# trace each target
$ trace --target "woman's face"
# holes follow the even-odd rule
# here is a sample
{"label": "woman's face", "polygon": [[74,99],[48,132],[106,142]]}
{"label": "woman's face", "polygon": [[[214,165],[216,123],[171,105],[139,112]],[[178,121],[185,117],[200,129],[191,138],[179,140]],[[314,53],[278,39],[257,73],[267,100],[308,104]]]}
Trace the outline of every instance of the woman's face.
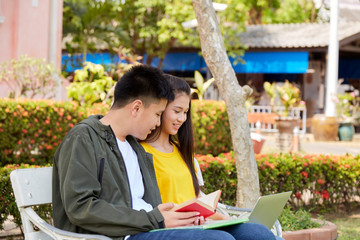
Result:
{"label": "woman's face", "polygon": [[186,121],[187,117],[187,112],[189,111],[190,97],[185,93],[179,93],[175,95],[175,97],[174,101],[170,102],[167,106],[163,114],[162,121],[162,132],[171,135],[176,135],[178,131],[182,124]]}

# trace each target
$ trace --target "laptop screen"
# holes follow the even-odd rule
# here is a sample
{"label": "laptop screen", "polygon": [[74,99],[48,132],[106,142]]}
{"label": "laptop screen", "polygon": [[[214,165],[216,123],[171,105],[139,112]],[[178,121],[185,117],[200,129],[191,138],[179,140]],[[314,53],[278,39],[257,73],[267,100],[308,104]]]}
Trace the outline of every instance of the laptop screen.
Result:
{"label": "laptop screen", "polygon": [[292,192],[293,191],[290,191],[286,192],[259,197],[249,217],[249,222],[258,223],[267,226],[270,230],[274,224],[276,220],[280,215],[282,211]]}

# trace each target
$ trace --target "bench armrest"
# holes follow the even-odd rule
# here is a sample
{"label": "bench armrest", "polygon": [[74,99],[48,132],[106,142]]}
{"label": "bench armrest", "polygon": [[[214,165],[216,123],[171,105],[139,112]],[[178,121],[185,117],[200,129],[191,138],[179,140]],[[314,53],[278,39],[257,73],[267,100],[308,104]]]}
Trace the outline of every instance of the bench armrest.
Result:
{"label": "bench armrest", "polygon": [[49,224],[37,215],[35,211],[30,207],[28,207],[23,209],[22,213],[32,222],[32,224],[39,228],[39,229],[54,239],[91,239],[106,240],[110,240],[112,239],[103,235],[87,234],[83,234],[75,233],[59,229]]}

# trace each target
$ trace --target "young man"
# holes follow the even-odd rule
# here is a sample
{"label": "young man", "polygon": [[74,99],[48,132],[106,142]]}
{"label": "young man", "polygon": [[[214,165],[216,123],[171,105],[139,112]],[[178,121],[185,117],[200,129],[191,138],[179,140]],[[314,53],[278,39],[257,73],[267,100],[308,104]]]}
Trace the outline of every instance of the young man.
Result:
{"label": "young man", "polygon": [[135,138],[144,140],[148,134],[160,124],[160,117],[166,106],[168,100],[172,100],[174,96],[168,82],[161,71],[148,66],[135,66],[120,79],[115,88],[114,103],[109,112],[104,116],[91,116],[71,129],[60,145],[54,157],[53,172],[53,216],[55,226],[65,230],[80,233],[96,233],[118,238],[159,228],[177,226],[188,225],[197,220],[196,213],[179,214],[168,211],[174,204],[162,204],[156,180],[151,156],[146,154]]}

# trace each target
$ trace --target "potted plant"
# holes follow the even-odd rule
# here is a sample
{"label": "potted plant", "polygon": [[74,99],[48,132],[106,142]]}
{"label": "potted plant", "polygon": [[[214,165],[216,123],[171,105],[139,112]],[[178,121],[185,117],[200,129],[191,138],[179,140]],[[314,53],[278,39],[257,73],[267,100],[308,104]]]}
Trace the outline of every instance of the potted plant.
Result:
{"label": "potted plant", "polygon": [[288,117],[289,115],[289,110],[294,107],[301,106],[299,105],[303,106],[304,104],[300,97],[300,89],[298,88],[293,84],[286,80],[284,84],[281,86],[276,86],[281,102],[285,108],[283,112],[283,116]]}
{"label": "potted plant", "polygon": [[284,111],[277,111],[278,117],[274,120],[278,121],[277,126],[280,132],[292,133],[295,126],[298,126],[299,122],[299,118],[289,116],[291,109],[295,107],[305,107],[304,101],[301,101],[300,94],[300,89],[293,84],[286,80],[284,84],[280,86],[275,85],[275,83],[270,84],[269,82],[264,82],[264,88],[266,92],[270,97],[270,104],[273,109],[278,98],[282,104],[279,105],[284,107]]}
{"label": "potted plant", "polygon": [[351,92],[346,92],[343,94],[338,94],[336,100],[335,98],[336,103],[336,107],[339,124],[338,132],[339,140],[344,141],[352,141],[353,136],[355,131],[354,130],[354,125],[359,124],[360,120],[360,109],[359,105],[360,99],[358,91],[353,91]]}
{"label": "potted plant", "polygon": [[278,116],[275,119],[276,127],[279,132],[277,139],[280,150],[285,151],[289,151],[294,149],[298,149],[298,146],[293,146],[293,133],[295,128],[299,125],[300,121],[299,117],[290,116],[290,112],[292,108],[297,107],[305,107],[304,101],[301,101],[300,94],[300,89],[293,84],[286,80],[284,84],[280,86],[275,85],[275,83],[270,84],[269,82],[264,82],[264,88],[266,92],[270,97],[270,103],[271,107],[275,110],[275,106],[278,102],[280,106],[283,106],[283,110],[275,111],[272,112],[277,112]]}

